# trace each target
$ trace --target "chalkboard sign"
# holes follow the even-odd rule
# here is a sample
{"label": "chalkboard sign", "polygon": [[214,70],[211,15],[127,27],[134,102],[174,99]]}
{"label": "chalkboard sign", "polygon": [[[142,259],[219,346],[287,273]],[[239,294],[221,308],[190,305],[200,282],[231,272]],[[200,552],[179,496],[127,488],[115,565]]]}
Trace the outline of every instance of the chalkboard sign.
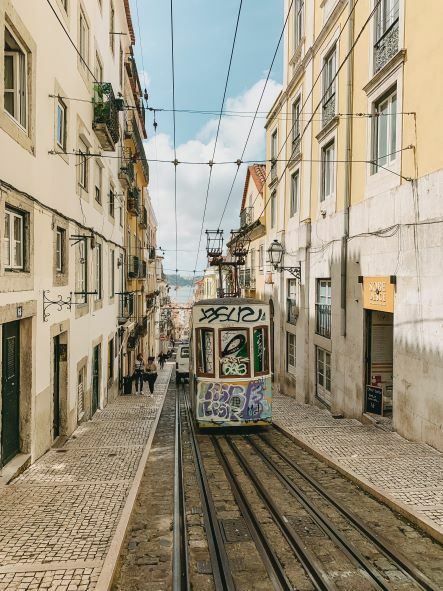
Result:
{"label": "chalkboard sign", "polygon": [[366,412],[375,413],[373,414],[383,415],[383,389],[382,387],[367,385],[366,388]]}

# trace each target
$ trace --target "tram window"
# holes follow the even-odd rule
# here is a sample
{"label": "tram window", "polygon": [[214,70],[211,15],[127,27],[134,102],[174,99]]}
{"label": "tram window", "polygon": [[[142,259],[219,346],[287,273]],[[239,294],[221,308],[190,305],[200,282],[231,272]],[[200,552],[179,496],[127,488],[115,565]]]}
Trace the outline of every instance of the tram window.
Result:
{"label": "tram window", "polygon": [[204,376],[214,377],[214,330],[211,328],[201,328],[197,330],[196,340],[197,352],[196,356],[197,366],[197,375]]}
{"label": "tram window", "polygon": [[249,342],[249,329],[222,329],[219,334],[220,336],[220,376],[241,377],[250,375]]}
{"label": "tram window", "polygon": [[255,375],[262,375],[268,373],[268,338],[267,327],[258,327],[253,330],[254,359],[254,371]]}

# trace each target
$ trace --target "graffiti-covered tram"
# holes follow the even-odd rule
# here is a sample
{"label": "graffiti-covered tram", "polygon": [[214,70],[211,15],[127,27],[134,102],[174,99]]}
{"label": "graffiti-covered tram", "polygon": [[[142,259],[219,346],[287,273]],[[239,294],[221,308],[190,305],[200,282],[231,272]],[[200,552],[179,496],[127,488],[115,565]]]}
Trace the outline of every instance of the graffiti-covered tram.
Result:
{"label": "graffiti-covered tram", "polygon": [[193,306],[191,318],[190,367],[190,385],[193,414],[199,427],[230,427],[268,425],[272,420],[272,388],[270,368],[269,323],[269,305],[261,301],[247,298],[220,298],[196,302]]}

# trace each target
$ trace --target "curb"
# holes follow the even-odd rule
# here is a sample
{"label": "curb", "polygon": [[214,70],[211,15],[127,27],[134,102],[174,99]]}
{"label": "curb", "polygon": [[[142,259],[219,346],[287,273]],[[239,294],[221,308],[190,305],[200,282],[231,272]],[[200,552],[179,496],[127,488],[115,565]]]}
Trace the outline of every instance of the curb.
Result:
{"label": "curb", "polygon": [[337,460],[291,433],[287,431],[285,427],[278,423],[278,421],[274,421],[272,425],[277,429],[285,436],[318,459],[321,460],[357,485],[393,510],[417,526],[434,539],[443,545],[443,531],[436,528],[434,523],[402,502],[397,500],[391,496],[383,489],[376,486],[361,476],[357,476],[354,472],[348,470],[339,464]]}
{"label": "curb", "polygon": [[127,497],[122,513],[105,559],[94,591],[109,591],[112,585],[122,547],[124,541],[134,505],[137,497],[144,471],[149,457],[152,444],[163,409],[167,394],[172,373],[171,370],[164,395],[158,410],[157,415],[153,423],[149,437]]}

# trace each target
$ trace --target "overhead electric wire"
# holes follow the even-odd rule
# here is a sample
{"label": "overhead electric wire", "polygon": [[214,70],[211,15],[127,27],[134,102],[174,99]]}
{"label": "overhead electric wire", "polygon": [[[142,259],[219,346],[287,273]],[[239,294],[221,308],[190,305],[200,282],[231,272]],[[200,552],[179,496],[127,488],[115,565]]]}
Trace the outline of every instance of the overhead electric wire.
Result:
{"label": "overhead electric wire", "polygon": [[173,10],[173,0],[170,0],[170,23],[171,45],[171,60],[172,82],[172,95],[173,117],[173,138],[174,160],[174,209],[175,231],[175,256],[176,278],[176,290],[178,287],[177,283],[178,263],[178,234],[177,211],[177,163],[176,140],[176,127],[175,104],[175,68],[174,45],[174,33]]}
{"label": "overhead electric wire", "polygon": [[[283,27],[280,35],[278,41],[267,75],[259,100],[245,143],[240,160],[242,160],[246,151],[253,128],[256,120],[257,114],[261,104],[271,73],[287,24],[294,0],[291,0]],[[238,166],[233,179],[222,213],[217,230],[219,230],[222,222],[230,199],[234,188],[234,186],[241,166]]]}
{"label": "overhead electric wire", "polygon": [[215,158],[216,151],[219,135],[224,104],[225,102],[231,69],[240,20],[243,2],[243,0],[240,0],[239,5],[235,27],[234,35],[232,43],[229,62],[226,77],[221,105],[219,115],[217,128],[212,156],[212,158],[209,164],[210,168],[203,212],[199,238],[196,259],[195,268],[197,267],[198,263],[205,219],[212,176],[213,166],[212,164]]}

